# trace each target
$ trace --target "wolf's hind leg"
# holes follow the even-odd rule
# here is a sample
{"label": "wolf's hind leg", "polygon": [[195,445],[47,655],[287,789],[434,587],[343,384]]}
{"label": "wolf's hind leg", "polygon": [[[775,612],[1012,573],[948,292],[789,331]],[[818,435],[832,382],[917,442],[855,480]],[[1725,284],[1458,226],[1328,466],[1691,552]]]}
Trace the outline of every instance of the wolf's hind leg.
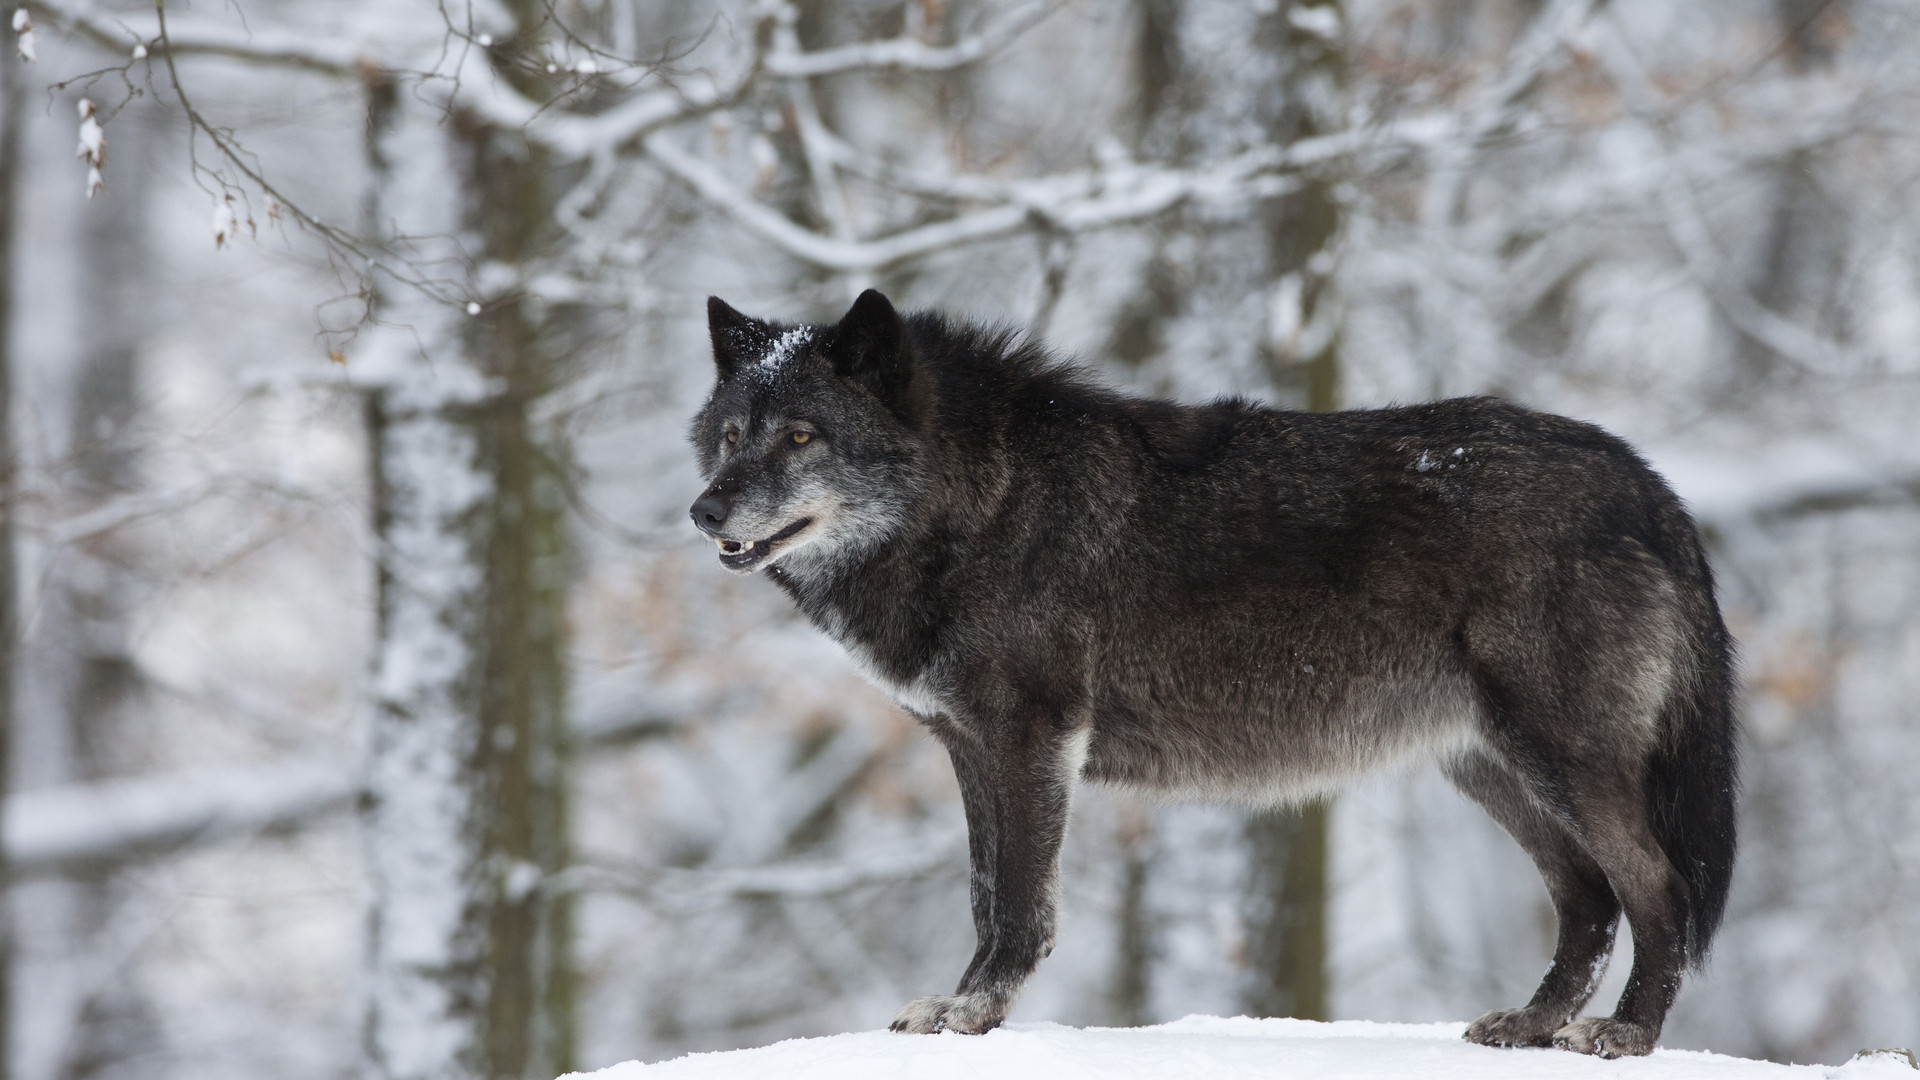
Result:
{"label": "wolf's hind leg", "polygon": [[1605,870],[1624,909],[1633,937],[1633,964],[1627,983],[1612,1016],[1577,1019],[1555,1033],[1554,1046],[1608,1058],[1649,1054],[1654,1047],[1679,988],[1686,961],[1685,926],[1689,887],[1655,839],[1644,795],[1637,785],[1624,780],[1609,791],[1572,792],[1573,824],[1587,850]]}
{"label": "wolf's hind leg", "polygon": [[1557,914],[1558,936],[1552,963],[1531,1000],[1523,1007],[1489,1012],[1470,1025],[1464,1038],[1487,1046],[1552,1046],[1556,1032],[1572,1021],[1594,992],[1610,955],[1621,907],[1603,871],[1561,823],[1545,810],[1513,772],[1484,752],[1472,751],[1446,765],[1445,772],[1458,789],[1486,810],[1525,850],[1543,877]]}
{"label": "wolf's hind leg", "polygon": [[1056,929],[1059,855],[1068,819],[1071,792],[1085,755],[1087,730],[1065,731],[1050,729],[1029,731],[1030,739],[1017,746],[980,746],[954,740],[948,746],[962,793],[969,833],[970,897],[977,938],[977,950],[954,994],[922,997],[907,1004],[890,1024],[893,1031],[916,1033],[952,1031],[977,1035],[1000,1025],[1034,967],[1053,949]]}

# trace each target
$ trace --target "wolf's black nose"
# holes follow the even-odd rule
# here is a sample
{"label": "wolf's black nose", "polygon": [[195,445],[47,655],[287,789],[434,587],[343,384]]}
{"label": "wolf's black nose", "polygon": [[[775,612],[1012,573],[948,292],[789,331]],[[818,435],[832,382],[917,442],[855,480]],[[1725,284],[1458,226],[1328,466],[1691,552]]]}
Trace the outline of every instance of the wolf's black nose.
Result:
{"label": "wolf's black nose", "polygon": [[703,495],[693,503],[690,509],[691,517],[698,528],[707,533],[716,533],[724,525],[729,513],[728,500],[719,492],[710,492]]}

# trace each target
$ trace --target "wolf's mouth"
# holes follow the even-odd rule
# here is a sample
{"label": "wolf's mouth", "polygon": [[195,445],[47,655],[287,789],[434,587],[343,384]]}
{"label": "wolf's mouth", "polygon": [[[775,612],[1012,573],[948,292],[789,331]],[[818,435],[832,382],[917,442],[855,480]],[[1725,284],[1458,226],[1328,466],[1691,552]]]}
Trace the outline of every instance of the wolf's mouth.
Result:
{"label": "wolf's mouth", "polygon": [[811,524],[813,519],[809,517],[799,519],[765,540],[741,541],[714,537],[719,549],[721,563],[730,569],[746,569],[763,560],[771,554],[775,546],[793,537]]}

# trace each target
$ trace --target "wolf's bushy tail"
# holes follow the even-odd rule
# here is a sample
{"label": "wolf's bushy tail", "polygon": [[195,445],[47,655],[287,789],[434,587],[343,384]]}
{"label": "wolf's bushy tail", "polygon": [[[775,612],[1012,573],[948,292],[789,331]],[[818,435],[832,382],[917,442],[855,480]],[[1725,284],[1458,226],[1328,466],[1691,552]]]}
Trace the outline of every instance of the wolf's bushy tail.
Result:
{"label": "wolf's bushy tail", "polygon": [[1685,676],[1679,680],[1663,717],[1665,738],[1649,764],[1646,791],[1654,837],[1689,888],[1684,930],[1688,963],[1700,967],[1725,912],[1736,851],[1737,733],[1733,644],[1715,601],[1712,576],[1692,521],[1674,498],[1661,515],[1664,537],[1682,553],[1682,607],[1687,622]]}

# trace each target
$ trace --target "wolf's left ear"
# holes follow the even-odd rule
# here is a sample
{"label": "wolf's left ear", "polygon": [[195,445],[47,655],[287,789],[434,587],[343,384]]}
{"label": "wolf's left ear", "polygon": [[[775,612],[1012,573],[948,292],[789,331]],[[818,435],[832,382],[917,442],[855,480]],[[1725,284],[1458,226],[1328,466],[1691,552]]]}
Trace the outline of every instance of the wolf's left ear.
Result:
{"label": "wolf's left ear", "polygon": [[833,363],[836,373],[859,381],[890,407],[899,408],[909,374],[902,360],[904,329],[902,320],[888,299],[877,290],[869,289],[861,294],[833,330],[822,351]]}
{"label": "wolf's left ear", "polygon": [[707,303],[711,342],[719,378],[724,380],[731,376],[741,361],[753,362],[767,338],[766,328],[757,321],[737,311],[717,296],[710,296]]}

